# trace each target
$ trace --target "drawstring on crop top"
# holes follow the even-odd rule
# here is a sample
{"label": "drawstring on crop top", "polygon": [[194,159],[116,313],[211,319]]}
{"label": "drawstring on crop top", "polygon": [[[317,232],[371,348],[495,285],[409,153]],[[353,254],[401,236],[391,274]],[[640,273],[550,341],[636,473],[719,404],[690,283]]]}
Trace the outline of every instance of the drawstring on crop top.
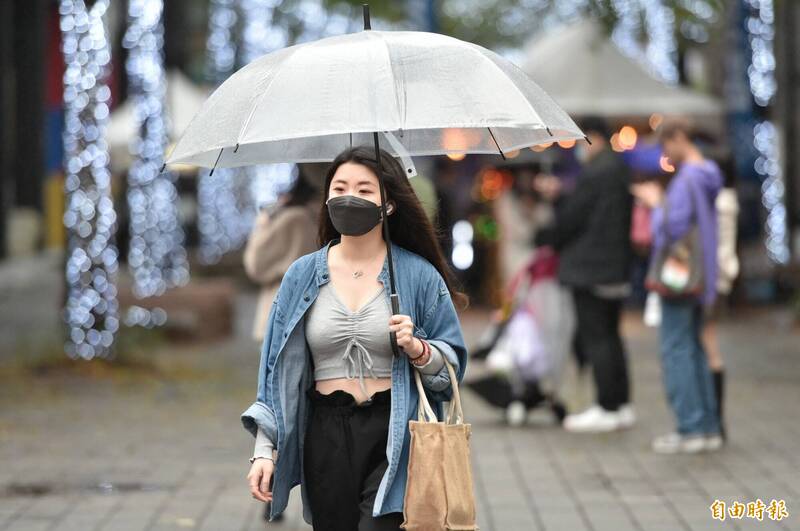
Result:
{"label": "drawstring on crop top", "polygon": [[[360,386],[365,395],[369,395],[364,382],[364,368],[366,367],[369,372],[371,377],[376,378],[373,368],[374,363],[368,351],[358,341],[354,336],[348,343],[342,358],[346,365],[346,378],[351,379],[358,374]],[[356,359],[353,358],[352,353],[354,347],[356,351]]]}

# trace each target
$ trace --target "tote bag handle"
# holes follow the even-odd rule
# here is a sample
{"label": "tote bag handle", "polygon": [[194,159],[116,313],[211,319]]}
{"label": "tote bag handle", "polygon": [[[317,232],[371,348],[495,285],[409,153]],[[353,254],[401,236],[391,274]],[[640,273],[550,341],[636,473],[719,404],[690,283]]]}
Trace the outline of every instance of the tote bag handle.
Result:
{"label": "tote bag handle", "polygon": [[[445,422],[448,424],[462,424],[464,419],[457,378],[454,369],[448,360],[443,356],[444,362],[448,370],[453,394],[452,399],[449,403],[448,414]],[[414,376],[419,396],[418,405],[418,420],[421,422],[438,422],[436,415],[431,406],[428,400],[423,387],[419,371],[414,370]]]}

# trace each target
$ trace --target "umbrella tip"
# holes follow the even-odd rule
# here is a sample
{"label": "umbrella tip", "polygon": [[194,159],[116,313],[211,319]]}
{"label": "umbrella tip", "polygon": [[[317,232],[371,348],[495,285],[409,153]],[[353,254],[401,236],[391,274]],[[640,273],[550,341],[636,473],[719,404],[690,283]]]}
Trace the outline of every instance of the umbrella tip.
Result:
{"label": "umbrella tip", "polygon": [[589,145],[592,145],[592,143],[588,136],[584,136],[584,138]]}
{"label": "umbrella tip", "polygon": [[371,28],[370,17],[369,9],[369,5],[365,3],[366,4],[362,4],[364,23],[364,30],[370,30]]}

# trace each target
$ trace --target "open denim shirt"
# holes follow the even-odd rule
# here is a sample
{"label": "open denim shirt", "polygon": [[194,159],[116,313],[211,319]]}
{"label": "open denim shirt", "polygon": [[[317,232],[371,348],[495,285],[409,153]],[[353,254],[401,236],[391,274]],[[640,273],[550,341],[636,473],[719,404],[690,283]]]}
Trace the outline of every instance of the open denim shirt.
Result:
{"label": "open denim shirt", "polygon": [[[305,338],[304,319],[307,310],[317,297],[320,286],[329,281],[328,248],[340,241],[336,238],[320,249],[297,259],[285,274],[270,311],[261,352],[256,401],[240,416],[244,426],[254,437],[259,427],[270,437],[278,451],[273,480],[273,497],[270,520],[286,508],[290,490],[300,483],[304,520],[311,525],[312,516],[303,477],[303,448],[309,410],[305,391],[314,385],[311,355]],[[455,369],[458,380],[462,380],[466,366],[467,353],[458,317],[445,282],[433,265],[423,257],[392,243],[396,287],[400,298],[400,313],[410,316],[415,328],[415,336],[425,339],[438,348]],[[393,358],[392,368],[390,425],[386,451],[388,466],[379,486],[373,510],[373,516],[402,511],[407,475],[410,436],[407,421],[416,419],[418,396],[411,365],[405,355]],[[451,399],[452,391],[448,369],[444,365],[439,373],[430,375],[420,373],[424,388],[439,419],[444,419],[442,402]],[[378,279],[384,285],[387,301],[390,293],[388,255]]]}

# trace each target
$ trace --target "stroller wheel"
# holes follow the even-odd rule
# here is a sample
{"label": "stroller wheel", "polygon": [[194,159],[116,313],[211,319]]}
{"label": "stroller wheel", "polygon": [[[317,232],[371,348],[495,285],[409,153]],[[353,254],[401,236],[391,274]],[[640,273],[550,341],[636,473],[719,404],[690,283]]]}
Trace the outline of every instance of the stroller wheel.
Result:
{"label": "stroller wheel", "polygon": [[513,400],[507,407],[505,413],[507,423],[513,427],[518,427],[523,425],[527,418],[527,409],[523,401],[517,400]]}
{"label": "stroller wheel", "polygon": [[567,415],[567,411],[565,406],[561,402],[557,401],[553,401],[550,406],[553,414],[556,418],[559,424],[563,424],[564,419]]}

